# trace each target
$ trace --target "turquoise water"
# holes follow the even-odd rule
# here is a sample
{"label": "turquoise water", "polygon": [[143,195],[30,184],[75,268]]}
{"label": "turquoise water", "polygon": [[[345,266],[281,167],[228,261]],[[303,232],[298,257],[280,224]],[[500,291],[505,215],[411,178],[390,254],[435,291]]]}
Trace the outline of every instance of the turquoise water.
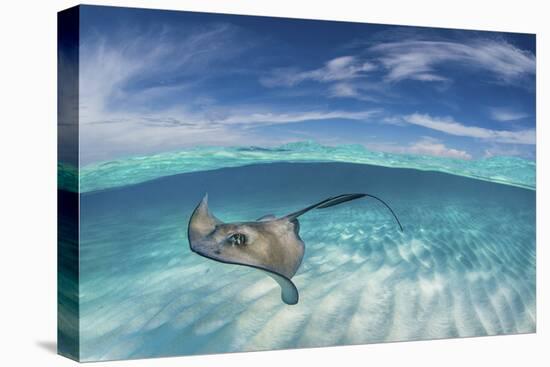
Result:
{"label": "turquoise water", "polygon": [[[535,189],[535,162],[515,157],[496,157],[474,160],[464,160],[429,156],[386,153],[370,151],[361,145],[326,146],[311,142],[298,142],[271,148],[247,147],[200,147],[174,152],[141,157],[133,157],[85,165],[80,172],[80,192],[87,192],[138,183],[169,175],[253,164],[275,162],[343,162],[402,168],[411,168],[443,172],[521,187]],[[74,170],[69,166],[59,166],[61,188],[76,192],[76,182],[74,178]]]}
{"label": "turquoise water", "polygon": [[[432,158],[410,157],[411,162],[428,159],[441,170],[463,171],[462,175],[408,168],[393,168],[367,164],[369,153],[358,147],[327,148],[309,144],[267,150],[230,148],[220,151],[207,148],[85,167],[80,184],[86,192],[80,195],[80,293],[78,298],[80,318],[80,358],[86,361],[243,351],[534,332],[536,323],[535,274],[535,209],[534,166],[521,160],[509,159],[446,163]],[[206,191],[209,195],[210,209],[224,222],[251,220],[270,213],[282,216],[333,195],[352,192],[367,192],[385,199],[399,217],[405,231],[400,232],[388,211],[375,201],[363,199],[326,209],[312,211],[300,218],[301,234],[306,246],[304,259],[294,279],[300,293],[300,302],[292,307],[281,302],[278,284],[255,269],[213,262],[190,252],[187,240],[187,219]],[[293,163],[267,163],[279,156]],[[404,165],[404,157],[384,165]],[[485,175],[483,180],[465,177],[474,173]],[[341,153],[329,155],[331,148]],[[311,155],[300,153],[311,148]],[[499,165],[510,170],[497,171]]]}

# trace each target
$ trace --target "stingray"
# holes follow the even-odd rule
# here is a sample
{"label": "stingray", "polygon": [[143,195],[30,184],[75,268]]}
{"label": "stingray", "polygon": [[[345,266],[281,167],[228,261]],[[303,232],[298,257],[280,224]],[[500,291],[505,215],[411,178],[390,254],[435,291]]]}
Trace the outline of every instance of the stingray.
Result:
{"label": "stingray", "polygon": [[297,218],[313,209],[324,209],[353,200],[365,197],[372,198],[380,202],[388,208],[402,231],[401,223],[391,208],[384,201],[373,195],[361,193],[334,196],[287,215],[278,218],[271,214],[262,217],[254,221],[227,223],[222,222],[209,211],[208,204],[208,195],[206,195],[192,213],[188,226],[188,237],[191,250],[196,253],[209,259],[224,263],[247,266],[260,270],[275,280],[281,288],[281,298],[286,304],[293,305],[298,303],[299,296],[297,288],[291,280],[299,268],[304,254],[305,246],[299,234],[300,225]]}

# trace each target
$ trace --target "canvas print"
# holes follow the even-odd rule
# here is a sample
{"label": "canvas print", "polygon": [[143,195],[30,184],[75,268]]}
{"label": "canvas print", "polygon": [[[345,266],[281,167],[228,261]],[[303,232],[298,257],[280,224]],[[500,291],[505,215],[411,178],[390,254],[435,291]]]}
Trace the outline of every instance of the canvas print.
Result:
{"label": "canvas print", "polygon": [[527,333],[536,332],[535,150],[536,134],[535,89],[536,63],[535,34],[529,34],[95,6],[79,6],[58,13],[58,353],[78,361],[96,361]]}

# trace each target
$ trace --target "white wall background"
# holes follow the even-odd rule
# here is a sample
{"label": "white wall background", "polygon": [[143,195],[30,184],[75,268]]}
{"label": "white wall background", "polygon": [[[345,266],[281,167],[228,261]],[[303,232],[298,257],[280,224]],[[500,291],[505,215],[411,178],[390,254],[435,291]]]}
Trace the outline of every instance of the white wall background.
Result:
{"label": "white wall background", "polygon": [[[78,3],[58,0],[46,2],[3,2],[0,17],[0,154],[0,366],[67,366],[75,363],[55,355],[56,320],[56,12]],[[254,353],[246,353],[119,362],[116,366],[207,366],[211,365],[238,366],[295,366],[299,364],[361,366],[372,365],[473,366],[484,365],[515,366],[550,366],[549,283],[549,211],[544,205],[549,200],[549,129],[547,123],[549,112],[549,69],[550,25],[543,1],[461,1],[395,0],[364,1],[336,0],[328,2],[289,0],[233,0],[229,1],[203,0],[134,0],[120,1],[93,1],[97,5],[113,5],[321,19],[537,33],[537,121],[538,175],[537,190],[538,334],[526,335],[415,342]],[[101,367],[107,363],[93,364]]]}

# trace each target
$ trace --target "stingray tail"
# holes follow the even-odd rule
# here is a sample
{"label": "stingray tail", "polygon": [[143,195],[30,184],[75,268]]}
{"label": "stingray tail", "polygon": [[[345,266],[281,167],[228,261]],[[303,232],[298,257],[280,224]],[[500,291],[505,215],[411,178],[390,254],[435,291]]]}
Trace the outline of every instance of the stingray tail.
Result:
{"label": "stingray tail", "polygon": [[354,194],[344,194],[329,198],[293,213],[286,216],[289,220],[293,220],[309,211],[313,209],[322,209],[330,207],[341,204],[346,202],[365,197],[370,197],[382,203],[391,213],[395,219],[401,231],[403,231],[403,228],[397,216],[389,205],[381,199],[375,196],[370,194],[360,193]]}

